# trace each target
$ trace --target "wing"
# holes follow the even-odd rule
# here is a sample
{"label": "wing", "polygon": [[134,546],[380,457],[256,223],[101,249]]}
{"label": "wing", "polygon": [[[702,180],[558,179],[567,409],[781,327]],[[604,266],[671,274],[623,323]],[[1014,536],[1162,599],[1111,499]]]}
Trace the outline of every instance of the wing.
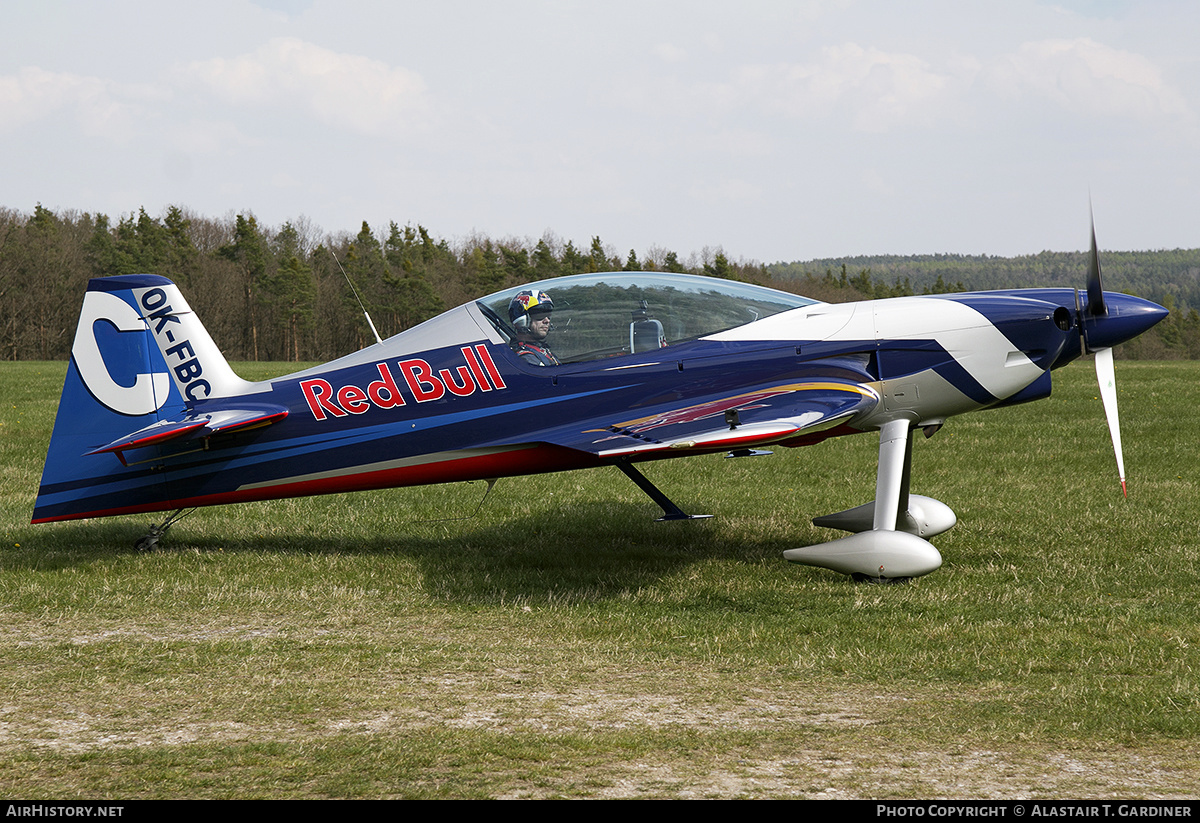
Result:
{"label": "wing", "polygon": [[875,408],[879,401],[879,394],[868,386],[851,382],[821,380],[785,384],[736,395],[716,398],[690,406],[664,409],[648,416],[614,422],[604,427],[585,430],[568,442],[558,443],[606,458],[684,450],[713,451],[779,443],[833,428]]}

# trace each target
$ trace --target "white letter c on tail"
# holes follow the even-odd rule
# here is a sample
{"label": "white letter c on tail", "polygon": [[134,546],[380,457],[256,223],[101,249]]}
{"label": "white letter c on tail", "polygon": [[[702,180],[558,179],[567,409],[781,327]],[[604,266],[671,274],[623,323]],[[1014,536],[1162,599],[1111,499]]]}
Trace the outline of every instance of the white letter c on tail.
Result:
{"label": "white letter c on tail", "polygon": [[105,406],[122,414],[140,416],[154,412],[166,402],[170,388],[170,376],[167,372],[138,373],[133,386],[123,386],[114,381],[108,370],[95,337],[94,325],[97,320],[111,321],[121,332],[146,331],[147,326],[135,309],[112,293],[99,291],[90,291],[86,294],[72,349],[72,354],[81,378],[88,390]]}

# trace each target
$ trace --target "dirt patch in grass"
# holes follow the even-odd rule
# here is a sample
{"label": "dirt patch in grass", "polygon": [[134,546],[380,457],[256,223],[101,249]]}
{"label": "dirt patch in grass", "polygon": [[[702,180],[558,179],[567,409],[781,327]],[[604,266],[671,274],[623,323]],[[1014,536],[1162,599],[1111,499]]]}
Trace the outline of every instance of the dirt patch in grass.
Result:
{"label": "dirt patch in grass", "polygon": [[[560,691],[520,687],[520,678],[503,670],[483,678],[419,678],[406,685],[421,697],[396,709],[297,722],[266,718],[252,723],[182,717],[166,718],[151,710],[122,718],[85,713],[35,718],[12,704],[0,709],[0,752],[11,754],[41,748],[67,756],[134,748],[163,749],[242,744],[314,747],[326,740],[396,743],[415,736],[489,739],[502,752],[506,740],[527,748],[533,740],[552,746],[562,740],[631,738],[648,740],[631,754],[620,746],[554,766],[553,775],[530,779],[525,765],[505,767],[502,753],[490,767],[488,796],[515,798],[586,796],[606,798],[668,797],[689,798],[781,797],[821,799],[872,798],[978,798],[1131,797],[1153,799],[1194,797],[1200,789],[1196,759],[1167,745],[1110,751],[1063,751],[1036,741],[989,747],[940,740],[936,734],[923,746],[921,729],[896,728],[895,706],[915,699],[913,695],[876,693],[808,694],[757,687],[748,694],[730,700],[727,683],[678,682],[680,695],[649,690],[647,680],[660,681],[662,675],[614,675],[612,688],[594,687]],[[704,700],[704,692],[723,696]]]}

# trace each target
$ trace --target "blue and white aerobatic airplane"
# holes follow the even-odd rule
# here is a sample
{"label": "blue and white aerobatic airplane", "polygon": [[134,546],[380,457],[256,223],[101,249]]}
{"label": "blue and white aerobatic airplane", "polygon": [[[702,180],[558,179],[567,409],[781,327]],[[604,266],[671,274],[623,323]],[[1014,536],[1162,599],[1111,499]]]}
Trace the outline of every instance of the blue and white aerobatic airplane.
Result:
{"label": "blue and white aerobatic airplane", "polygon": [[[912,440],[919,429],[929,437],[952,415],[1046,398],[1051,391],[1051,370],[1094,352],[1123,482],[1110,348],[1145,331],[1166,315],[1164,308],[1139,298],[1102,291],[1094,238],[1087,290],[1056,288],[966,293],[831,304],[737,282],[657,272],[608,272],[555,279],[492,294],[329,364],[258,383],[236,376],[176,286],[164,277],[146,274],[93,279],[87,290],[32,522],[175,511],[137,543],[150,549],[176,518],[193,507],[616,465],[664,509],[664,520],[689,518],[634,467],[638,462],[716,452],[747,455],[766,445],[802,446],[857,432],[880,432],[875,501],[813,522],[853,533],[828,543],[784,552],[788,560],[875,581],[930,574],[943,560],[927,539],[955,525],[955,514],[940,501],[909,493]],[[545,340],[545,312],[552,307],[558,330]]]}

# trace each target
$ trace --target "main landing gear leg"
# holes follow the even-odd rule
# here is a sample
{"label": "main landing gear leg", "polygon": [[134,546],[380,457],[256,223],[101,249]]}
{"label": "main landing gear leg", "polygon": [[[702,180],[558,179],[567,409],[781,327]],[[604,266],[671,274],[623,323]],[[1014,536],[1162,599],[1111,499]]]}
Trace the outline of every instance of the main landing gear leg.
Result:
{"label": "main landing gear leg", "polygon": [[148,532],[137,540],[134,545],[136,551],[151,551],[157,548],[160,538],[165,535],[169,528],[184,517],[195,511],[195,507],[191,509],[176,509],[163,523],[151,526]]}
{"label": "main landing gear leg", "polygon": [[713,515],[689,515],[675,504],[640,472],[630,463],[622,461],[616,463],[618,468],[664,510],[664,516],[657,518],[656,522],[710,518]]}

